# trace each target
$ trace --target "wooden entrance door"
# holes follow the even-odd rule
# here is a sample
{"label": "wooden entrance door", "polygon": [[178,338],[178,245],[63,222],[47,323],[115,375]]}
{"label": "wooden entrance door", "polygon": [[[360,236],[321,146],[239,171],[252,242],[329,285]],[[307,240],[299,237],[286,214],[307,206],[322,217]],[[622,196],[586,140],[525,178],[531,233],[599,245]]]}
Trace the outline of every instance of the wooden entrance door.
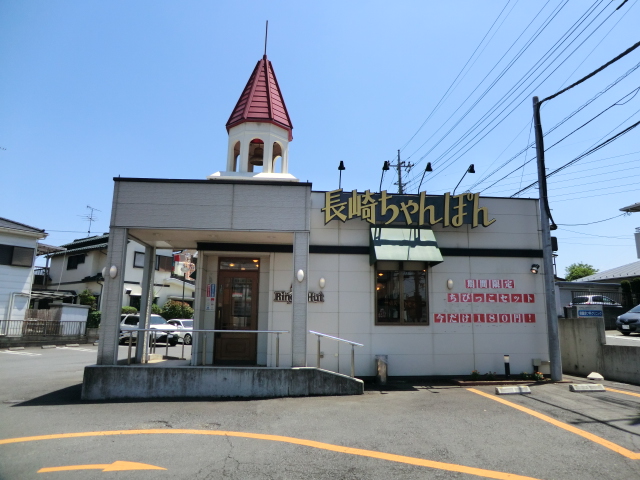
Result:
{"label": "wooden entrance door", "polygon": [[[257,330],[258,320],[257,316],[258,296],[258,271],[230,271],[220,270],[218,276],[219,290],[218,294],[219,302],[217,310],[216,325],[216,330]],[[215,333],[214,363],[220,365],[255,365],[257,357],[257,333]]]}

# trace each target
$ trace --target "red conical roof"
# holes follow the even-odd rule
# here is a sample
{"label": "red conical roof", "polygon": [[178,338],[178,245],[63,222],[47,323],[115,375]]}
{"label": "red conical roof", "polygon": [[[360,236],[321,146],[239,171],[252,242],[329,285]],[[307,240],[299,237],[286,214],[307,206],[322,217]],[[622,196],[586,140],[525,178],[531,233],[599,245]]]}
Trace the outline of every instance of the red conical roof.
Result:
{"label": "red conical roof", "polygon": [[285,129],[289,132],[289,141],[293,140],[292,133],[293,128],[271,63],[264,54],[262,59],[258,62],[237,103],[226,125],[227,131],[231,128],[244,122],[265,122],[272,123]]}

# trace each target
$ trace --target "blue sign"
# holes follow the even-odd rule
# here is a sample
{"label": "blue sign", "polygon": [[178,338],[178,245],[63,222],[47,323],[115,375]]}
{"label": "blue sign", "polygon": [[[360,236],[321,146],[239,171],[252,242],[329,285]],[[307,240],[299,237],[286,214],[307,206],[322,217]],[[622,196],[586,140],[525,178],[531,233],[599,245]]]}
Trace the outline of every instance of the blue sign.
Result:
{"label": "blue sign", "polygon": [[603,315],[601,310],[578,310],[578,316],[581,317],[600,317]]}

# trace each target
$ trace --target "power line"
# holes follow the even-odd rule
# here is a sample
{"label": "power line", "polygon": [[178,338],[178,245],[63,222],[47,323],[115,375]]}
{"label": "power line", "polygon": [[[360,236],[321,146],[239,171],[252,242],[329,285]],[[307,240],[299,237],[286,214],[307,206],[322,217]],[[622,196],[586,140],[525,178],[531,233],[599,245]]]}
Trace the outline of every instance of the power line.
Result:
{"label": "power line", "polygon": [[[505,120],[523,103],[526,98],[524,98],[490,129],[468,148],[463,153],[459,152],[467,146],[502,115],[517,99],[517,96],[504,108],[464,145],[444,161],[449,164],[437,171],[440,173],[461,158]],[[529,88],[547,69],[551,67],[556,60],[565,52],[604,10],[603,9],[543,70],[527,85],[523,91]],[[450,151],[473,132],[484,120],[488,116],[486,115],[465,133],[461,139],[431,163],[436,163]],[[578,45],[559,65],[532,90],[535,90],[540,86],[569,58],[582,46]],[[506,98],[493,107],[490,114],[506,102]],[[589,38],[611,15],[610,15],[586,38]],[[559,44],[554,51],[561,47]],[[562,43],[569,38],[568,36]],[[453,157],[459,155],[454,159]],[[582,21],[578,26],[582,24]]]}
{"label": "power line", "polygon": [[485,34],[482,39],[473,52],[463,67],[457,75],[433,109],[429,114],[425,120],[418,129],[408,141],[400,149],[402,152],[405,148],[422,129],[428,121],[437,110],[449,92],[452,88],[471,60],[486,38],[489,34],[500,17],[511,1],[512,0],[508,0],[507,2],[494,21],[489,29]]}
{"label": "power line", "polygon": [[550,100],[567,91],[582,83],[595,75],[617,61],[630,53],[640,46],[640,41],[639,41],[616,57],[581,79],[573,84],[558,92],[540,101],[540,103]]}
{"label": "power line", "polygon": [[[622,131],[606,140],[595,147],[582,154],[559,168],[548,174],[544,177],[548,178],[554,174],[567,168],[580,160],[585,157],[595,152],[609,144],[638,126],[640,123],[639,121]],[[537,181],[511,195],[511,197],[514,197],[536,185],[538,183]]]}
{"label": "power line", "polygon": [[[486,113],[458,140],[434,161],[433,163],[438,161],[470,135],[491,115],[512,96],[514,91],[520,88],[524,82],[528,80],[540,66],[546,62],[552,54],[556,52],[580,26],[602,2],[591,6],[586,13],[581,16],[572,26],[567,33],[563,34],[560,38],[512,88],[507,93],[500,102],[497,103]],[[455,159],[452,157],[457,154],[479,135],[498,119],[500,115],[516,101],[517,96],[504,108],[478,133],[447,160],[448,165],[438,171],[432,178],[443,172],[446,168],[454,163],[476,145],[512,114],[515,110],[524,100],[522,100],[487,132],[471,146]],[[535,77],[524,89],[528,89],[566,50],[595,20],[604,11],[606,5],[587,26]],[[537,88],[545,81],[559,68],[560,64],[541,82],[533,89]],[[570,57],[581,46],[577,46],[563,61]],[[603,21],[589,36],[590,36],[605,22]],[[426,153],[417,163],[419,163],[429,152]],[[610,14],[605,21],[611,16]]]}
{"label": "power line", "polygon": [[[622,75],[584,103],[570,114],[547,131],[544,135],[545,137],[554,131],[605,93],[626,78],[640,67],[640,62],[639,62]],[[529,143],[525,148],[521,150],[506,161],[499,167],[494,170],[472,185],[469,189],[472,189],[481,184],[499,171],[533,146],[535,143]],[[518,167],[515,171],[523,167]]]}
{"label": "power line", "polygon": [[625,215],[625,213],[616,216],[601,220],[587,223],[579,224],[556,224],[559,226],[583,226],[590,225],[598,223],[601,223]]}
{"label": "power line", "polygon": [[[558,8],[552,12],[534,34],[529,39],[515,56],[482,93],[455,124],[419,159],[417,163],[421,161],[447,137],[490,91],[541,34],[567,3],[567,1]],[[517,41],[517,38],[490,71],[485,76],[459,106],[425,142],[409,156],[409,158],[419,151],[458,111],[467,102],[480,86],[497,66],[504,57],[513,47]],[[523,34],[527,30],[533,21],[523,30]],[[513,89],[513,87],[507,94],[508,96]]]}

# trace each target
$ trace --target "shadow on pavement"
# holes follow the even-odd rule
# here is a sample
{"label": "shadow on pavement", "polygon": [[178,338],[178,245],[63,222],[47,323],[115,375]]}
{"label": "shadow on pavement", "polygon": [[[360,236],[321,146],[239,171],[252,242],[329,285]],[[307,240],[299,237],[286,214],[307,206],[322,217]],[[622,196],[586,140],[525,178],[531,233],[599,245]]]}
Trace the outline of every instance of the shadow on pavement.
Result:
{"label": "shadow on pavement", "polygon": [[26,401],[14,404],[13,407],[36,406],[59,405],[71,405],[83,403],[81,399],[82,383],[75,385],[45,394]]}

